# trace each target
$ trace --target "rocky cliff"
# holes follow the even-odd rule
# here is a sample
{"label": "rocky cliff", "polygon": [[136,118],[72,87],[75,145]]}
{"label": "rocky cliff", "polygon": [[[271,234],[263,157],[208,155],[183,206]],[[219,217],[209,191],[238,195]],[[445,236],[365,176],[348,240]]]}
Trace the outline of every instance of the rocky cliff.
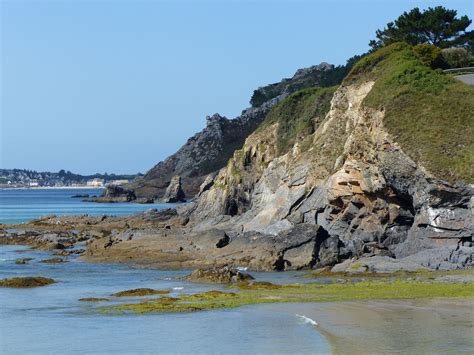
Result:
{"label": "rocky cliff", "polygon": [[[299,231],[291,247],[280,249],[276,256],[274,268],[288,269],[306,266],[332,266],[347,260],[340,268],[368,268],[379,271],[401,268],[444,268],[471,267],[473,262],[472,236],[474,232],[473,217],[472,159],[474,148],[473,136],[474,89],[423,65],[409,47],[397,43],[361,60],[333,95],[328,96],[329,88],[294,94],[277,105],[256,132],[248,137],[242,149],[235,152],[232,158],[195,201],[181,208],[178,212],[189,219],[189,227],[203,231],[213,228],[224,230],[236,241],[244,236],[253,240],[284,239],[297,227]],[[349,265],[354,257],[365,262]],[[306,260],[296,262],[292,259],[306,255]],[[312,226],[321,228],[301,230],[302,226]]]}
{"label": "rocky cliff", "polygon": [[[86,221],[84,234],[93,227],[103,235],[89,242],[85,258],[97,261],[132,261],[152,264],[161,267],[246,266],[254,270],[285,270],[320,268],[350,272],[472,268],[474,256],[472,241],[474,230],[473,212],[474,88],[431,68],[409,45],[393,44],[361,59],[339,87],[303,89],[281,99],[273,106],[259,126],[246,138],[242,148],[235,151],[224,167],[199,179],[198,194],[189,202],[164,212],[151,210],[144,214],[115,220]],[[56,219],[38,221],[43,229],[62,226]],[[71,230],[81,230],[77,225],[70,225]]]}
{"label": "rocky cliff", "polygon": [[192,137],[175,153],[149,170],[145,175],[125,187],[126,190],[133,191],[138,198],[162,198],[165,191],[170,182],[172,177],[177,175],[181,177],[183,189],[187,197],[192,197],[199,191],[199,187],[207,175],[215,172],[224,167],[235,150],[241,148],[245,140],[260,124],[273,106],[289,95],[303,88],[335,85],[339,83],[352,64],[335,67],[327,63],[323,63],[312,67],[298,70],[292,78],[284,79],[280,82],[256,89],[251,99],[252,107],[243,111],[241,115],[233,119],[229,119],[218,114],[207,117],[206,127]]}

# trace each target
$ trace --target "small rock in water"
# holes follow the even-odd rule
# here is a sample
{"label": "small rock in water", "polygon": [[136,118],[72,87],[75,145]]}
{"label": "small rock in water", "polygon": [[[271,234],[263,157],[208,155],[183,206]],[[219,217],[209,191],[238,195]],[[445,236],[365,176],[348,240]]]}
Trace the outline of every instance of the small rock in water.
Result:
{"label": "small rock in water", "polygon": [[31,258],[21,258],[23,259],[19,259],[15,261],[15,264],[19,264],[21,265],[28,264],[29,261],[34,260]]}
{"label": "small rock in water", "polygon": [[0,280],[0,287],[26,288],[35,287],[46,286],[56,282],[56,281],[50,278],[42,277],[18,277],[16,278],[4,279]]}
{"label": "small rock in water", "polygon": [[63,263],[68,261],[62,258],[52,258],[50,259],[46,259],[39,262],[44,263]]}
{"label": "small rock in water", "polygon": [[86,302],[106,302],[110,300],[106,298],[98,298],[92,297],[89,297],[85,298],[80,298],[79,301]]}
{"label": "small rock in water", "polygon": [[115,297],[119,297],[144,296],[161,294],[167,294],[171,292],[167,290],[156,290],[149,288],[137,288],[139,289],[135,289],[118,292],[110,295]]}
{"label": "small rock in water", "polygon": [[198,269],[194,271],[189,275],[184,278],[189,281],[200,282],[223,283],[237,283],[255,279],[250,274],[244,273],[235,268],[226,266],[221,268],[203,269]]}

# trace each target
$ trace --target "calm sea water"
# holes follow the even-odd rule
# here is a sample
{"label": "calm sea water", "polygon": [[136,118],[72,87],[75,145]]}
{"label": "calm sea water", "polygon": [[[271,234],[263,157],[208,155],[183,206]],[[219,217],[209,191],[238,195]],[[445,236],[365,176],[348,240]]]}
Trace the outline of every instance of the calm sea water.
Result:
{"label": "calm sea water", "polygon": [[[178,288],[175,293],[199,292],[219,288],[214,285],[204,285],[178,281],[166,281],[162,279],[186,274],[190,271],[162,271],[137,269],[125,265],[107,264],[92,264],[80,261],[78,257],[70,257],[69,262],[61,264],[45,264],[38,261],[52,256],[49,252],[35,250],[20,246],[0,246],[0,278],[23,276],[44,276],[54,278],[58,283],[45,287],[26,289],[0,288],[0,354],[69,354],[206,353],[300,353],[329,352],[328,344],[324,337],[295,315],[258,306],[245,307],[241,309],[221,310],[198,313],[180,314],[107,316],[100,313],[99,304],[88,304],[77,300],[83,297],[106,297],[115,292],[127,289],[142,287],[169,289]],[[98,195],[102,192],[97,189],[28,189],[24,190],[0,190],[0,223],[17,223],[52,214],[126,215],[143,211],[149,208],[167,208],[170,204],[134,204],[122,203],[104,204],[88,203],[71,197],[76,194]],[[262,273],[259,278],[275,282],[289,282],[302,273]],[[35,259],[27,265],[17,265],[14,260],[27,257]],[[126,299],[115,299],[108,304],[131,301]]]}
{"label": "calm sea water", "polygon": [[81,198],[72,198],[72,196],[80,194],[81,195],[87,194],[91,196],[102,194],[102,189],[0,189],[0,223],[21,223],[46,215],[69,215],[73,214],[106,215],[122,216],[144,211],[150,208],[155,208],[159,209],[172,207],[172,204],[145,204],[123,203],[97,203],[83,202]]}
{"label": "calm sea water", "polygon": [[[201,292],[221,287],[214,285],[199,284],[167,279],[186,274],[190,271],[145,270],[119,264],[94,264],[83,262],[77,257],[68,257],[69,262],[61,264],[45,264],[38,261],[51,257],[51,253],[20,246],[0,246],[0,278],[27,276],[47,276],[59,282],[45,287],[26,289],[0,288],[0,354],[188,354],[192,353],[231,354],[277,353],[324,354],[333,351],[343,353],[446,353],[473,352],[473,307],[472,300],[452,308],[449,304],[427,306],[424,300],[419,305],[387,300],[381,306],[375,301],[349,303],[275,304],[249,306],[233,309],[178,314],[104,315],[99,310],[104,303],[94,304],[77,301],[83,297],[109,297],[111,293],[133,288],[144,287],[173,290],[172,294]],[[169,205],[100,204],[86,203],[70,197],[75,194],[98,194],[98,190],[76,190],[0,190],[0,222],[23,222],[42,215],[61,214],[121,215],[139,212],[151,207],[162,208]],[[252,273],[257,279],[276,283],[323,282],[328,281],[303,278],[301,272]],[[15,260],[28,257],[33,259],[28,265],[16,265]],[[109,305],[131,300],[110,298]],[[314,319],[320,324],[316,327],[301,315]]]}

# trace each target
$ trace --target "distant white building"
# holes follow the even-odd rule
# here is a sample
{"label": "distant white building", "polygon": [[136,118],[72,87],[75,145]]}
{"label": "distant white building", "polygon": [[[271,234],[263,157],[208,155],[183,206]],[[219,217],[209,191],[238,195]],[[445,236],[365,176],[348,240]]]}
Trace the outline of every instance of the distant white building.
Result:
{"label": "distant white building", "polygon": [[92,187],[103,187],[104,185],[104,179],[94,178],[96,179],[89,180],[86,185]]}
{"label": "distant white building", "polygon": [[39,183],[37,181],[33,180],[29,182],[29,187],[38,187],[39,185]]}
{"label": "distant white building", "polygon": [[109,182],[108,185],[113,185],[117,186],[121,185],[126,184],[130,181],[126,179],[122,179],[120,180],[114,180]]}

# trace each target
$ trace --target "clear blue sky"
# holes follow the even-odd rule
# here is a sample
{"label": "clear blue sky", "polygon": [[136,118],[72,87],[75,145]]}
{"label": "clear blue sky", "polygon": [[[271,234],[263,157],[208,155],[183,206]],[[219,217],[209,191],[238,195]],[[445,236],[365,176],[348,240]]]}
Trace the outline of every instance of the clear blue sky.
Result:
{"label": "clear blue sky", "polygon": [[41,1],[1,0],[1,139],[0,166],[4,168],[22,168],[51,171],[63,169],[81,173],[109,172],[124,173],[144,172],[175,151],[192,135],[205,126],[205,116],[218,112],[230,118],[236,116],[247,106],[251,94],[256,87],[292,76],[296,69],[325,61],[339,65],[352,55],[366,51],[376,30],[405,11],[417,6],[424,8],[440,4],[473,18],[472,1],[235,1],[95,1],[87,0]]}

